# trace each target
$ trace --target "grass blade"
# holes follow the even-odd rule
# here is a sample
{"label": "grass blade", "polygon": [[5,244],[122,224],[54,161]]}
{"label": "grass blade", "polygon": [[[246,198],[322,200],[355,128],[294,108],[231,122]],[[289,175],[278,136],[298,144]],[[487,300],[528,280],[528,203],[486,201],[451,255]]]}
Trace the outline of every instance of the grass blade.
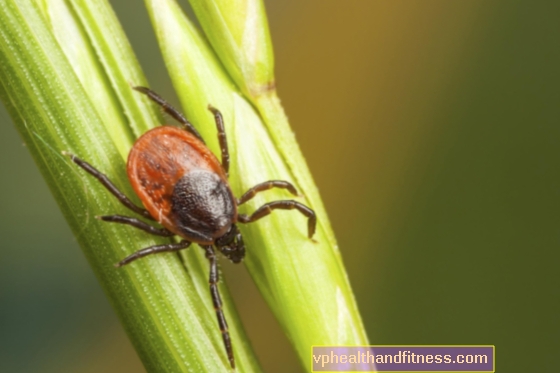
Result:
{"label": "grass blade", "polygon": [[[133,196],[125,172],[124,159],[135,137],[146,129],[159,124],[157,111],[141,96],[130,89],[130,84],[145,84],[145,79],[107,2],[103,0],[87,2],[40,1],[34,2],[8,0],[0,2],[0,95],[74,233],[147,369],[151,372],[212,372],[228,370],[229,366],[223,346],[208,292],[206,260],[196,247],[184,256],[194,264],[186,269],[178,255],[165,254],[149,257],[121,269],[115,269],[113,265],[125,256],[143,247],[167,242],[129,228],[98,221],[93,217],[109,213],[130,214],[98,182],[77,168],[60,154],[64,150],[76,154],[105,172],[115,184],[129,196]],[[234,347],[242,371],[259,371],[258,366],[232,309],[228,317],[232,334],[239,342]],[[225,301],[229,299],[227,291],[223,289]]]}
{"label": "grass blade", "polygon": [[[246,24],[246,13],[230,11],[234,4],[256,3],[252,0],[231,2],[195,0],[192,4],[204,29],[209,31],[207,35],[212,47],[191,22],[184,15],[174,0],[145,0],[171,78],[187,115],[199,128],[214,151],[218,150],[214,123],[205,106],[211,104],[221,110],[224,116],[232,157],[231,182],[234,193],[238,196],[257,183],[273,179],[283,179],[293,182],[305,196],[296,199],[316,210],[319,223],[315,243],[306,237],[306,220],[296,212],[276,212],[256,223],[241,227],[248,247],[248,254],[245,262],[254,280],[293,344],[305,368],[309,370],[311,345],[364,345],[368,342],[328,218],[315,185],[291,131],[287,120],[272,85],[266,85],[268,89],[255,91],[248,89],[259,80],[239,72],[251,70],[243,67],[255,63],[249,59],[242,60],[251,53],[231,52],[240,45],[228,45]],[[272,190],[261,194],[239,209],[243,213],[249,213],[268,201],[291,198],[286,192]],[[268,30],[257,32],[256,43],[265,50]],[[272,62],[259,67],[271,70],[258,76],[272,76]],[[264,18],[264,12],[260,11],[252,14]],[[266,21],[259,20],[259,27],[266,27]],[[268,50],[264,55],[272,56]]]}

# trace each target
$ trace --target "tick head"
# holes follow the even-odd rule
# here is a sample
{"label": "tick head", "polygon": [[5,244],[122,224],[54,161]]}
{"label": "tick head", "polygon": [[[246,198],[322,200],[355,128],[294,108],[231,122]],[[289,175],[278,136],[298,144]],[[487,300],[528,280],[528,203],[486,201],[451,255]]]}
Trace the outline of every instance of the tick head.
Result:
{"label": "tick head", "polygon": [[243,241],[242,236],[239,230],[235,224],[233,224],[228,232],[221,237],[215,240],[215,244],[222,253],[225,256],[229,259],[234,263],[238,263],[241,262],[245,255],[245,246]]}

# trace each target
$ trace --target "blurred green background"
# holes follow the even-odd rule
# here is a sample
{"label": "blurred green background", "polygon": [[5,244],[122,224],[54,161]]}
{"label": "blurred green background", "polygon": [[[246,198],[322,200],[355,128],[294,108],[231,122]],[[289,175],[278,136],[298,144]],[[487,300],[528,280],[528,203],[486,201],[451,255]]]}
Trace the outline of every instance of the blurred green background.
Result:
{"label": "blurred green background", "polygon": [[[560,326],[560,76],[560,1],[471,0],[341,0],[271,1],[266,2],[277,61],[276,75],[279,92],[330,215],[371,343],[380,344],[496,344],[498,372],[559,372]],[[142,367],[6,112],[2,108],[0,115],[0,372],[143,372]],[[254,346],[267,372],[296,372],[302,369],[244,268],[222,261],[222,267]],[[143,5],[138,1],[112,1],[154,89],[177,104]]]}

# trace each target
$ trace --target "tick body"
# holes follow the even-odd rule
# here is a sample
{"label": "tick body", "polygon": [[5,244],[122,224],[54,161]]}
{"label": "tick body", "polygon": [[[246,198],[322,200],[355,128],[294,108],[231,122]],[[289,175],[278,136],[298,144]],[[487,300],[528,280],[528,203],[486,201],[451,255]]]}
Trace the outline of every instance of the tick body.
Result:
{"label": "tick body", "polygon": [[161,106],[163,110],[182,124],[182,128],[163,126],[148,131],[136,141],[128,156],[127,171],[132,187],[142,202],[144,208],[135,205],[102,173],[86,162],[68,153],[72,161],[96,178],[126,207],[145,218],[162,224],[162,228],[152,226],[137,218],[119,215],[110,215],[98,217],[104,221],[129,225],[155,235],[167,237],[180,236],[182,241],[153,246],[139,250],[120,261],[116,266],[121,267],[147,255],[183,250],[195,242],[203,249],[210,264],[209,281],[210,292],[230,365],[235,368],[234,354],[218,288],[218,274],[216,249],[235,264],[241,262],[245,254],[245,246],[237,224],[253,222],[266,216],[276,209],[295,209],[308,218],[307,232],[309,239],[314,235],[316,224],[316,217],[313,210],[295,200],[280,200],[263,205],[250,215],[238,214],[238,206],[253,198],[256,193],[273,188],[282,188],[297,196],[296,188],[287,181],[276,180],[266,181],[250,189],[238,199],[234,197],[228,182],[229,155],[224,124],[220,112],[212,106],[208,107],[215,119],[221,151],[221,163],[208,148],[199,133],[185,117],[154,92],[144,87],[134,87]]}
{"label": "tick body", "polygon": [[228,232],[237,221],[237,205],[228,183],[226,174],[218,160],[203,142],[187,131],[172,126],[162,126],[149,131],[139,138],[129,154],[127,168],[129,179],[135,191],[148,211],[159,223],[172,232],[190,241],[201,244],[212,245],[216,239]]}

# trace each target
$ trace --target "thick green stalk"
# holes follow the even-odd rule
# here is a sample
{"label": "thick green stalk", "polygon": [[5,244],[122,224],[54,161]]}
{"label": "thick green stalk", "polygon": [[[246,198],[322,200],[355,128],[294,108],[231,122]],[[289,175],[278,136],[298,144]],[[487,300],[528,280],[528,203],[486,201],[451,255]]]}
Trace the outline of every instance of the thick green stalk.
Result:
{"label": "thick green stalk", "polygon": [[[306,219],[295,211],[285,212],[277,211],[256,223],[241,227],[247,244],[248,255],[245,262],[253,278],[293,344],[304,366],[309,370],[311,345],[366,345],[368,342],[344,268],[333,232],[318,192],[294,137],[274,89],[273,56],[263,4],[260,0],[190,0],[211,44],[211,47],[184,15],[174,0],[146,0],[147,5],[166,64],[185,111],[192,120],[202,128],[213,149],[217,150],[211,115],[205,109],[209,103],[223,111],[232,154],[231,185],[238,196],[257,183],[273,179],[283,179],[293,182],[304,196],[295,199],[315,209],[318,217],[318,228],[314,241],[306,238]],[[273,190],[259,195],[241,208],[241,213],[250,213],[268,201],[293,198],[284,191]],[[205,66],[197,62],[202,59],[208,62]]]}
{"label": "thick green stalk", "polygon": [[264,4],[261,0],[191,0],[190,2],[207,36],[224,66],[233,80],[242,92],[249,97],[257,96],[274,88],[274,60],[273,51]]}
{"label": "thick green stalk", "polygon": [[[0,95],[58,203],[146,367],[151,372],[210,372],[227,371],[229,367],[208,290],[207,262],[197,246],[192,247],[182,260],[175,254],[163,254],[145,258],[120,269],[114,268],[114,264],[125,256],[141,248],[167,242],[131,228],[99,221],[94,216],[110,214],[131,214],[94,179],[61,155],[62,150],[74,153],[104,171],[115,184],[129,196],[133,196],[125,172],[124,159],[134,140],[138,135],[160,123],[156,109],[143,97],[131,89],[130,84],[146,85],[145,79],[106,0],[78,1],[34,1],[0,0]],[[221,285],[239,370],[245,372],[260,371],[244,335],[225,288]]]}

